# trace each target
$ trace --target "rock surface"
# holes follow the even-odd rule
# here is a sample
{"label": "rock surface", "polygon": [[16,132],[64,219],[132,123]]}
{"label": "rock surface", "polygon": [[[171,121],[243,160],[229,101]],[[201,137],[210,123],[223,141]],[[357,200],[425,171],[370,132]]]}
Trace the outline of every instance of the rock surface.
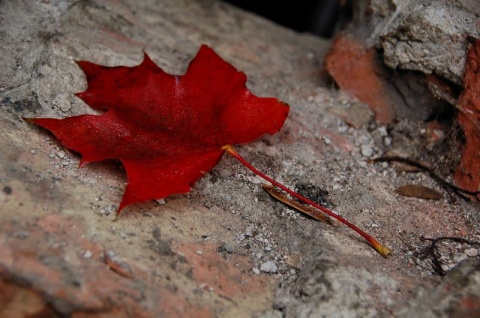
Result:
{"label": "rock surface", "polygon": [[[436,288],[444,280],[433,272],[430,259],[422,253],[425,247],[419,236],[459,236],[480,240],[478,206],[459,200],[424,201],[395,195],[394,189],[402,184],[415,182],[439,189],[427,175],[399,172],[388,164],[368,164],[365,152],[375,157],[393,148],[414,152],[427,134],[427,125],[400,120],[395,129],[376,123],[367,106],[325,84],[319,76],[329,43],[322,39],[295,33],[220,2],[199,0],[145,1],[0,1],[0,150],[0,317],[40,316],[105,317],[159,317],[303,317],[340,312],[343,317],[390,316],[413,298],[415,290]],[[50,134],[23,121],[21,117],[63,117],[93,112],[73,94],[86,89],[85,77],[73,61],[84,60],[106,65],[137,65],[145,50],[156,63],[170,73],[181,74],[202,43],[212,46],[221,56],[248,75],[248,86],[256,95],[277,97],[292,105],[291,115],[281,133],[238,148],[239,152],[260,169],[293,189],[300,183],[328,189],[328,200],[334,209],[393,249],[393,256],[385,260],[346,227],[335,227],[309,219],[273,200],[261,189],[261,182],[228,156],[187,195],[172,196],[160,204],[154,201],[129,207],[118,221],[112,222],[126,181],[124,171],[117,162],[101,162],[78,169],[78,156],[62,148]],[[463,243],[442,246],[443,262],[453,267],[465,258],[479,259]],[[261,265],[269,262],[277,267],[261,272]],[[346,124],[350,117],[360,118],[353,127]],[[401,130],[418,132],[404,138]],[[29,312],[25,312],[18,304],[28,303]],[[478,280],[471,280],[472,288],[479,287]]]}
{"label": "rock surface", "polygon": [[466,53],[469,42],[468,37],[480,38],[480,7],[476,0],[424,0],[420,1],[400,0],[376,0],[369,3],[370,14],[376,15],[378,19],[375,24],[373,33],[369,38],[382,49],[385,63],[393,69],[397,68],[411,70],[420,71],[426,74],[436,74],[461,86],[463,77]]}

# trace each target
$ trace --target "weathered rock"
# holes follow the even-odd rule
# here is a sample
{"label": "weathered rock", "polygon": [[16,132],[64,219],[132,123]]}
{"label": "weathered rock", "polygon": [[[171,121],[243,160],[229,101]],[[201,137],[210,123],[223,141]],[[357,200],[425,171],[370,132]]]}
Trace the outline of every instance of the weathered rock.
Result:
{"label": "weathered rock", "polygon": [[[432,73],[461,85],[465,62],[465,58],[468,45],[468,36],[480,38],[480,7],[477,1],[425,0],[423,1],[375,1],[385,5],[371,6],[377,8],[381,14],[390,14],[384,18],[386,22],[378,33],[378,46],[382,48],[385,62],[389,67],[420,71],[426,74]],[[391,8],[387,11],[384,7]]]}
{"label": "weathered rock", "polygon": [[342,89],[349,92],[363,102],[371,107],[375,114],[376,120],[383,124],[391,123],[395,117],[394,107],[396,102],[396,96],[391,96],[396,92],[389,89],[389,85],[384,78],[379,76],[382,67],[379,62],[374,48],[370,48],[361,41],[355,39],[351,36],[341,34],[335,39],[329,52],[325,58],[325,63],[326,69],[340,87]]}
{"label": "weathered rock", "polygon": [[459,99],[458,104],[459,110],[458,121],[465,135],[465,145],[462,154],[461,162],[456,170],[455,177],[456,182],[461,186],[472,191],[480,191],[480,93],[480,39],[477,39],[470,47],[467,57],[467,62],[464,77],[464,89]]}
{"label": "weathered rock", "polygon": [[[303,273],[291,296],[282,302],[278,302],[277,306],[283,309],[287,317],[346,317],[381,317],[387,315],[387,308],[395,303],[393,290],[399,287],[398,282],[391,279],[387,273],[373,272],[365,268],[361,269],[340,266],[326,257],[320,257],[307,264]],[[334,296],[338,293],[344,294],[341,299]],[[372,297],[376,299],[375,305],[371,301]],[[386,292],[387,285],[390,292]]]}
{"label": "weathered rock", "polygon": [[[395,185],[422,179],[430,186],[431,180],[419,175],[398,174],[388,165],[369,165],[361,152],[363,144],[370,146],[374,155],[384,148],[383,139],[391,130],[369,124],[370,112],[364,114],[355,127],[349,126],[329,111],[341,104],[345,112],[358,102],[347,95],[322,85],[319,75],[328,42],[308,35],[300,35],[220,2],[200,0],[142,1],[122,0],[118,1],[0,1],[0,66],[0,240],[0,289],[25,299],[32,305],[30,314],[40,315],[44,312],[64,315],[164,317],[194,316],[245,317],[299,313],[341,312],[358,316],[389,312],[421,286],[431,288],[439,284],[439,278],[430,274],[430,262],[415,257],[419,236],[454,235],[474,236],[478,231],[478,209],[462,201],[451,204],[446,201],[422,202],[397,196],[393,192]],[[237,149],[261,170],[292,187],[300,182],[328,190],[328,199],[338,212],[395,250],[390,259],[381,258],[360,238],[344,227],[333,227],[302,216],[270,198],[262,191],[260,182],[231,158],[225,157],[214,170],[199,181],[191,193],[167,198],[163,205],[153,201],[129,207],[116,222],[112,221],[124,187],[125,173],[117,162],[103,162],[78,169],[78,157],[62,148],[48,133],[23,121],[21,117],[41,116],[62,117],[91,112],[74,94],[85,89],[85,78],[73,60],[86,60],[106,65],[137,65],[145,51],[167,72],[181,74],[202,43],[210,45],[225,59],[247,74],[249,88],[257,95],[278,97],[291,105],[292,110],[284,128],[278,133]],[[275,262],[278,271],[273,275],[262,273],[259,266],[270,260]],[[0,295],[1,303],[18,308],[16,300]],[[329,285],[331,290],[325,303],[319,303]],[[235,248],[225,248],[225,242],[231,243]],[[405,140],[417,140],[415,134]],[[452,253],[462,250],[452,246]]]}
{"label": "weathered rock", "polygon": [[433,289],[427,289],[423,288],[417,291],[414,299],[403,305],[395,312],[394,316],[400,318],[414,317],[437,318],[457,317],[468,318],[480,317],[480,290],[479,286],[480,278],[480,259],[471,259],[463,262],[456,266],[445,278],[445,282]]}

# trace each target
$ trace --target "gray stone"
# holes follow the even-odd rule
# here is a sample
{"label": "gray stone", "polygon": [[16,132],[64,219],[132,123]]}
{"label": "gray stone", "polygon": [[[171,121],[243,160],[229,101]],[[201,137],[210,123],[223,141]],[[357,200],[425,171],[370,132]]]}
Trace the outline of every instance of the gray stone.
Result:
{"label": "gray stone", "polygon": [[[368,269],[339,266],[332,260],[325,257],[319,257],[307,265],[291,294],[286,298],[284,303],[277,303],[277,306],[285,307],[286,317],[382,317],[386,314],[385,310],[395,302],[393,296],[384,290],[393,290],[399,287],[398,282],[391,278],[388,273],[373,272]],[[371,306],[373,297],[378,300],[375,306]],[[370,292],[372,289],[377,291],[375,295]],[[337,294],[342,294],[341,298],[336,297]]]}
{"label": "gray stone", "polygon": [[[383,5],[376,7],[379,14],[391,13],[386,19],[382,29],[378,33],[378,46],[383,49],[385,63],[390,67],[419,71],[429,74],[434,74],[461,85],[465,61],[465,55],[468,44],[468,36],[480,38],[480,28],[479,5],[474,6],[473,2],[467,1],[433,0],[425,0],[423,1],[389,1],[395,10],[388,12]],[[386,3],[387,1],[376,1],[376,3],[382,2]]]}
{"label": "gray stone", "polygon": [[282,318],[283,316],[282,312],[277,310],[268,310],[270,311],[266,311],[254,316],[256,318]]}
{"label": "gray stone", "polygon": [[[84,240],[93,240],[104,249],[118,251],[118,257],[105,253],[128,276],[136,275],[132,281],[142,291],[134,301],[157,317],[158,302],[169,290],[175,290],[181,304],[189,299],[225,317],[239,313],[249,317],[260,311],[279,316],[277,310],[272,311],[272,302],[290,317],[321,316],[386,316],[422,285],[433,289],[441,279],[430,275],[429,261],[407,262],[414,256],[405,254],[417,245],[419,235],[432,236],[439,233],[454,233],[459,228],[478,233],[477,208],[461,200],[451,205],[400,199],[390,189],[405,178],[387,166],[369,165],[354,149],[367,140],[374,150],[381,149],[381,139],[375,141],[366,126],[371,114],[357,126],[348,128],[330,111],[347,98],[319,80],[323,56],[330,44],[322,39],[296,33],[217,1],[197,0],[143,1],[0,1],[0,175],[1,235],[8,224],[15,224],[16,240],[27,240],[32,234],[21,227],[22,222],[36,222],[51,214],[71,217],[84,228]],[[374,222],[380,227],[367,230],[396,251],[389,260],[379,256],[359,237],[345,227],[333,227],[302,216],[270,198],[242,166],[227,156],[187,194],[172,197],[164,204],[147,202],[133,206],[112,226],[113,212],[107,217],[94,211],[114,211],[121,199],[126,180],[124,172],[115,164],[104,162],[77,169],[78,158],[64,148],[47,132],[24,121],[22,117],[63,117],[95,112],[74,95],[86,88],[85,77],[73,60],[86,60],[104,65],[138,65],[145,50],[155,62],[169,73],[182,74],[202,43],[211,45],[223,58],[248,75],[247,85],[256,95],[277,97],[291,105],[291,116],[278,134],[238,147],[238,151],[262,171],[292,187],[300,180],[331,189],[329,196],[343,215],[363,229]],[[9,264],[8,257],[1,257],[1,272],[12,271],[18,281],[31,283],[48,301],[58,295],[45,288],[47,279],[24,272]],[[88,273],[45,262],[44,266],[69,281],[89,281]],[[238,294],[230,296],[213,287],[220,276],[238,282]],[[76,256],[82,246],[51,250],[63,260],[75,262],[86,258]],[[272,260],[262,269],[278,273],[267,279],[251,267],[268,259]],[[398,1],[376,6],[386,18]],[[212,265],[212,275],[196,276],[204,261]],[[218,246],[232,241],[234,253],[218,253]],[[92,253],[87,262],[101,262],[94,249],[88,248]],[[74,301],[69,308],[88,310],[92,309]],[[393,143],[409,145],[392,132]],[[0,251],[12,236],[1,236]],[[71,231],[53,226],[50,231]],[[56,155],[59,150],[65,152],[63,160]],[[221,276],[214,275],[218,261]],[[68,301],[84,299],[74,294]],[[108,299],[92,294],[95,300]],[[59,163],[66,159],[70,164],[63,166]],[[329,258],[318,258],[320,251]],[[55,311],[64,307],[53,304]],[[266,243],[273,248],[266,252]]]}
{"label": "gray stone", "polygon": [[433,289],[428,289],[422,288],[418,290],[415,297],[406,304],[401,306],[394,316],[399,318],[420,317],[430,318],[465,317],[480,317],[480,259],[471,259],[463,262],[456,266],[445,278],[445,282]]}
{"label": "gray stone", "polygon": [[275,262],[270,260],[271,261],[267,261],[261,264],[260,269],[260,271],[267,273],[276,273],[278,270],[278,268]]}

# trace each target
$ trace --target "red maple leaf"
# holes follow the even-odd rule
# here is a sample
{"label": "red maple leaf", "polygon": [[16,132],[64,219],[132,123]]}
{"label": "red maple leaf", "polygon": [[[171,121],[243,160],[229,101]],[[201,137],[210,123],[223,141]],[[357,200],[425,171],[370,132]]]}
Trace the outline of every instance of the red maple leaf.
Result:
{"label": "red maple leaf", "polygon": [[232,148],[232,144],[248,143],[266,134],[274,134],[284,125],[290,107],[274,98],[262,98],[254,95],[245,87],[246,75],[224,61],[211,49],[204,45],[200,49],[183,76],[166,74],[146,54],[142,63],[134,67],[106,67],[83,61],[77,62],[87,76],[88,89],[77,95],[94,109],[105,111],[102,115],[81,115],[63,119],[43,118],[28,119],[52,132],[64,146],[82,155],[81,165],[107,159],[119,159],[126,168],[128,183],[116,215],[127,205],[152,199],[160,199],[176,193],[187,193],[197,180],[216,165],[225,151],[229,153],[256,174],[298,199],[324,212],[344,223],[359,233],[382,255],[387,256],[391,251],[351,223],[335,213],[296,193],[254,168]]}
{"label": "red maple leaf", "polygon": [[191,62],[185,75],[171,75],[164,72],[145,54],[143,62],[136,67],[106,67],[83,61],[77,62],[87,76],[88,89],[76,95],[95,109],[107,112],[101,115],[82,115],[63,119],[41,118],[32,119],[33,122],[51,131],[63,145],[81,154],[81,164],[109,159],[119,159],[125,167],[128,180],[124,195],[119,207],[119,212],[127,205],[152,199],[160,199],[172,194],[188,192],[195,182],[218,163],[227,145],[251,142],[265,134],[274,134],[281,128],[289,112],[288,105],[273,98],[261,98],[254,95],[245,87],[246,75],[224,61],[210,48],[204,45]]}

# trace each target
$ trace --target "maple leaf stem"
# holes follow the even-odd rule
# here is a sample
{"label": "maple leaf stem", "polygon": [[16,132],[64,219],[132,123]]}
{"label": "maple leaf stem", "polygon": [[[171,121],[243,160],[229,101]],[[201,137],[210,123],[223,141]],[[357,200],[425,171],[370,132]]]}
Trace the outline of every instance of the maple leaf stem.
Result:
{"label": "maple leaf stem", "polygon": [[236,151],[231,145],[223,146],[223,149],[235,158],[247,168],[260,177],[286,192],[292,196],[316,208],[334,218],[343,223],[355,231],[368,241],[373,248],[383,256],[386,257],[391,253],[391,249],[383,245],[355,225],[351,223],[342,217],[330,210],[299,194],[291,190],[270,177],[266,175],[254,167],[239,154]]}

